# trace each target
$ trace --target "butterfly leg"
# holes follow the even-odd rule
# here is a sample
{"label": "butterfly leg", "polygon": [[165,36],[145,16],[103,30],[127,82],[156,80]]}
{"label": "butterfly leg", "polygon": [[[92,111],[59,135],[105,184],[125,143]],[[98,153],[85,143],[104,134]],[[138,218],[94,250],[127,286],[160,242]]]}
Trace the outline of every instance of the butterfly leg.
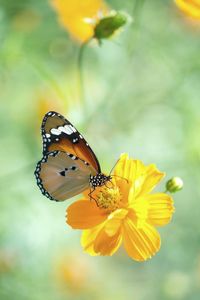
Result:
{"label": "butterfly leg", "polygon": [[91,189],[90,190],[90,191],[88,195],[90,197],[90,201],[93,200],[95,201],[97,206],[99,206],[97,201],[93,196],[92,198],[92,194],[95,190],[95,188]]}

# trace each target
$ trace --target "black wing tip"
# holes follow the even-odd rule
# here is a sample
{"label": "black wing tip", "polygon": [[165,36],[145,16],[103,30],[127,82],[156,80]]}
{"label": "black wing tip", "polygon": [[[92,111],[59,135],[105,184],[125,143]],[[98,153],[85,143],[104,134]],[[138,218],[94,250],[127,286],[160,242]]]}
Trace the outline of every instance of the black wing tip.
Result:
{"label": "black wing tip", "polygon": [[54,115],[61,116],[58,112],[52,111],[48,111],[44,116],[43,118],[42,125],[45,123],[48,118],[54,116]]}
{"label": "black wing tip", "polygon": [[44,116],[43,120],[45,120],[49,117],[55,116],[55,115],[59,117],[64,118],[64,116],[63,116],[59,113],[55,111],[48,111]]}
{"label": "black wing tip", "polygon": [[41,126],[41,132],[43,133],[45,125],[45,124],[48,118],[56,116],[62,119],[67,121],[64,117],[64,116],[59,113],[55,111],[50,111],[46,113],[43,118]]}
{"label": "black wing tip", "polygon": [[44,115],[47,116],[51,116],[53,114],[60,114],[58,112],[54,111],[49,111]]}

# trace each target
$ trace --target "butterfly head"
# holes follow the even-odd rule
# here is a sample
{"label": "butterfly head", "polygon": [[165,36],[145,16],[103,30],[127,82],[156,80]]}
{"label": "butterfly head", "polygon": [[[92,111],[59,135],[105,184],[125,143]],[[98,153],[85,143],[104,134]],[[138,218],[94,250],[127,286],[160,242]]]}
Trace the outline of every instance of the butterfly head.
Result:
{"label": "butterfly head", "polygon": [[95,189],[96,187],[103,186],[106,182],[111,180],[111,176],[109,175],[110,176],[106,176],[106,175],[102,173],[97,173],[99,174],[92,176],[91,174],[90,177],[90,186]]}

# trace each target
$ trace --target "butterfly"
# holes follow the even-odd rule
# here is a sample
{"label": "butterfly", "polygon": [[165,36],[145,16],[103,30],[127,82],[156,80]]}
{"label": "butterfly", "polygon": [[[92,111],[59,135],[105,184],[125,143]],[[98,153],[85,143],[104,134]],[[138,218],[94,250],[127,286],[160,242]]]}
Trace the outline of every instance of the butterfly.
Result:
{"label": "butterfly", "polygon": [[103,186],[106,182],[111,180],[111,175],[107,176],[101,172],[100,165],[96,156],[84,138],[70,122],[57,112],[51,111],[44,116],[41,127],[41,131],[43,143],[43,158],[36,164],[35,175],[37,184],[43,194],[51,200],[62,201],[79,194],[87,189],[91,189],[89,195],[99,186]]}

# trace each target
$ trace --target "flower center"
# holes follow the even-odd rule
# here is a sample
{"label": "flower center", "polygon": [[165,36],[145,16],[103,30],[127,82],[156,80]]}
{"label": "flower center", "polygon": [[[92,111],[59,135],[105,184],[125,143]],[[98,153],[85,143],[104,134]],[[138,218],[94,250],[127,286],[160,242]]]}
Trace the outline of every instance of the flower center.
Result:
{"label": "flower center", "polygon": [[121,207],[122,201],[122,197],[120,193],[119,188],[116,186],[115,186],[111,188],[106,187],[102,187],[97,196],[96,195],[96,200],[97,204],[100,208],[105,209],[111,212]]}

